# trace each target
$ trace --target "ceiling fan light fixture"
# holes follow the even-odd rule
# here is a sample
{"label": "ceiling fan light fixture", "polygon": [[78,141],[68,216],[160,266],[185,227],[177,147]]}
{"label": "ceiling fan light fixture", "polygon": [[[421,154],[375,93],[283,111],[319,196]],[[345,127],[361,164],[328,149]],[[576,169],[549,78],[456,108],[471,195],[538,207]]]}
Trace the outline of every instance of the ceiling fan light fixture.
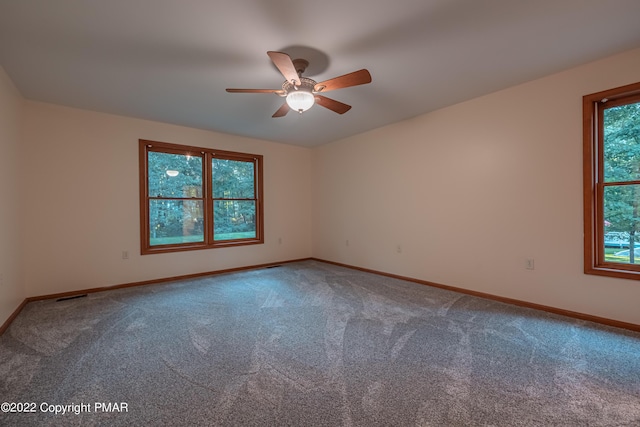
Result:
{"label": "ceiling fan light fixture", "polygon": [[295,90],[288,93],[286,97],[286,101],[290,108],[295,111],[301,113],[307,110],[313,106],[315,102],[314,94],[305,90]]}

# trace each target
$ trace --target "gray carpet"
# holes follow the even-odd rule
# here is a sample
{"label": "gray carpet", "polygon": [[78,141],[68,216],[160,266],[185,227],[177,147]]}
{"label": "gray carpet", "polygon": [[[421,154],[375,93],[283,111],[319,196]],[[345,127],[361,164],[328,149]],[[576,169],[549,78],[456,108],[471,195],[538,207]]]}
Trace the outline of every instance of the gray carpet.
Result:
{"label": "gray carpet", "polygon": [[[29,303],[0,340],[0,402],[35,402],[36,413],[1,413],[0,425],[119,425],[392,426],[640,426],[640,334],[620,330],[314,261],[306,261],[269,269],[247,271],[167,284],[140,287],[90,294],[86,297],[58,302],[51,300]],[[95,403],[118,403],[117,411],[96,411]],[[56,405],[78,413],[53,414]]]}

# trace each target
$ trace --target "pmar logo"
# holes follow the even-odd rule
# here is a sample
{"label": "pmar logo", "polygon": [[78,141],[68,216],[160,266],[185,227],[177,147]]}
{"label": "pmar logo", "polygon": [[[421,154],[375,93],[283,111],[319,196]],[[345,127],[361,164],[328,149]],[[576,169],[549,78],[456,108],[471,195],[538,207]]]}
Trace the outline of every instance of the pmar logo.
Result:
{"label": "pmar logo", "polygon": [[128,402],[95,402],[94,407],[94,412],[128,412]]}

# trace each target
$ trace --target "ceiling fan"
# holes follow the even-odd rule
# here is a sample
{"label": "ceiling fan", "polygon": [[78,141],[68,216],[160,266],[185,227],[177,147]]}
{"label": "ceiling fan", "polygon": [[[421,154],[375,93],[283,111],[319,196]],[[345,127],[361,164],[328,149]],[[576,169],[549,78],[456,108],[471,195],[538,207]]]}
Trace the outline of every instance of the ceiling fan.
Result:
{"label": "ceiling fan", "polygon": [[267,54],[286,80],[282,85],[282,89],[235,89],[229,88],[225,91],[232,93],[274,93],[285,98],[285,102],[271,117],[283,117],[291,110],[301,113],[309,109],[316,103],[339,114],[343,114],[352,108],[351,106],[319,94],[333,90],[370,83],[372,79],[368,70],[363,69],[318,83],[314,80],[306,77],[302,77],[302,74],[310,63],[303,59],[292,60],[288,54],[282,52],[268,51]]}

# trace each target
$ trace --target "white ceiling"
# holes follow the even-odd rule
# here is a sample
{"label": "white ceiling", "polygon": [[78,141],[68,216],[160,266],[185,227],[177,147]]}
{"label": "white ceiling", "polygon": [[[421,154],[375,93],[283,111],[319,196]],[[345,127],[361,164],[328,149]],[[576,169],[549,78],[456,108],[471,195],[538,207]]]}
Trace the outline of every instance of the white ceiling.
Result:
{"label": "white ceiling", "polygon": [[[640,0],[629,0],[175,0],[0,0],[0,64],[27,99],[306,146],[322,144],[421,114],[622,51],[640,47]],[[372,84],[337,90],[325,95],[353,106],[344,116],[317,106],[301,115],[291,112],[284,118],[270,118],[283,101],[275,94],[229,94],[224,88],[280,88],[283,79],[266,54],[267,50],[286,51],[294,57],[304,55],[311,63],[305,76],[321,81],[366,67],[372,74]]]}

